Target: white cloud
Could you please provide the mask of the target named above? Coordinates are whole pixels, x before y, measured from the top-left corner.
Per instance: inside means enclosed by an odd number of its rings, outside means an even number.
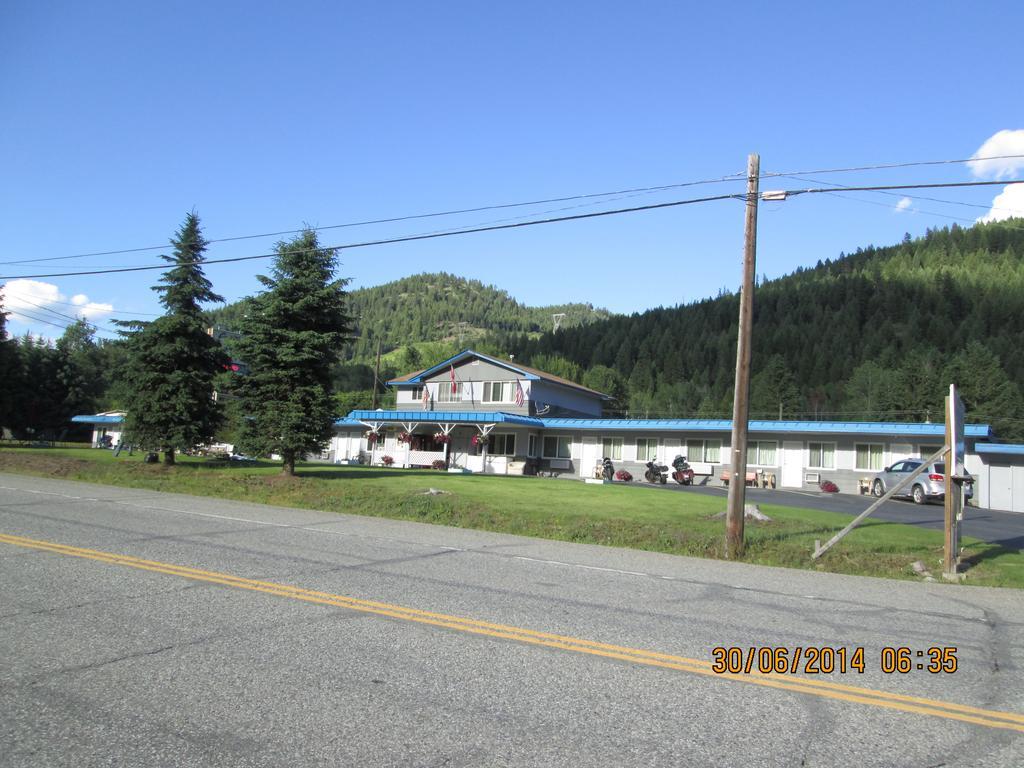
[[[3,289],[3,299],[5,308],[12,313],[12,319],[29,324],[33,324],[33,319],[19,314],[20,309],[37,316],[61,322],[59,317],[43,310],[48,308],[67,316],[90,319],[110,314],[115,310],[110,303],[91,302],[86,294],[77,294],[70,299],[61,293],[56,285],[35,280],[15,279],[7,282]]]
[[[972,160],[968,164],[975,177],[996,180],[1014,177],[1024,170],[1024,129],[1012,130],[1006,129],[998,132],[985,141],[979,149],[973,154],[971,158],[1002,157],[1005,159],[991,160]],[[1018,157],[1004,157],[1014,155]]]
[[[911,209],[912,204],[912,200],[908,197],[902,197],[898,202],[895,207],[897,213],[903,212]]]
[[[1024,183],[1006,185],[1001,193],[994,198],[991,210],[984,216],[978,219],[978,222],[990,222],[999,221],[1015,217],[1024,217]]]

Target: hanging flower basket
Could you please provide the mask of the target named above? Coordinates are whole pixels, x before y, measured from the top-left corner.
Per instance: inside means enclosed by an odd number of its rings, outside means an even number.
[[[475,447],[479,446],[485,442],[486,438],[479,434],[474,434],[471,438],[471,444]]]
[[[373,444],[377,442],[379,438],[379,434],[372,431],[368,431],[364,435],[369,444]]]
[[[449,443],[451,439],[450,436],[442,432],[438,432],[433,435],[434,441],[438,443],[445,444]]]
[[[413,437],[411,433],[403,431],[404,432],[399,433],[397,437],[398,442],[401,443],[408,444],[412,442]]]

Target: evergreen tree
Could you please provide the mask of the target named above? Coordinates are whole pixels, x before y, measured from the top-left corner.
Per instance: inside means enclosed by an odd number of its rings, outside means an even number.
[[[33,338],[27,333],[18,341],[17,348],[19,379],[15,387],[10,418],[10,425],[15,436],[24,439],[56,439],[66,422],[62,408],[65,391],[59,380],[59,355],[51,344],[41,338]]]
[[[125,422],[125,437],[143,448],[163,451],[166,464],[174,464],[175,450],[188,450],[199,444],[211,442],[224,417],[214,398],[214,380],[228,362],[218,341],[208,333],[209,324],[200,304],[224,300],[212,291],[212,286],[201,269],[207,243],[201,233],[198,216],[191,212],[171,242],[174,255],[161,257],[173,265],[154,287],[166,312],[154,321],[124,323],[131,329],[127,334],[128,358],[121,372],[128,406]]]
[[[55,346],[58,356],[58,378],[64,392],[61,410],[63,416],[68,419],[77,414],[93,412],[106,387],[105,377],[101,361],[102,354],[94,339],[95,329],[82,318],[67,327]]]
[[[1024,409],[1024,400],[1017,384],[1010,380],[1000,365],[998,358],[980,342],[972,342],[953,358],[945,369],[945,377],[949,383],[956,384],[965,406],[968,421],[990,423],[997,433],[1004,438],[1021,439],[1024,428],[1019,418]]]
[[[334,279],[337,263],[335,249],[320,247],[315,231],[307,230],[290,242],[278,242],[271,277],[258,276],[266,290],[251,299],[250,311],[241,324],[242,337],[238,343],[239,352],[249,367],[249,374],[240,378],[236,390],[247,418],[242,426],[241,443],[245,451],[260,455],[281,454],[284,474],[294,475],[296,460],[311,452],[321,450],[331,436],[334,423],[339,414],[339,405],[332,393],[331,369],[350,330],[350,320],[346,312],[344,287],[348,280]]]
[[[799,389],[792,373],[781,355],[776,354],[771,357],[763,369],[751,379],[750,412],[752,418],[782,418],[793,417],[801,410],[802,400]]]
[[[531,359],[530,366],[549,374],[563,378],[578,383],[582,377],[581,367],[577,364],[561,356],[555,355],[536,355]]]
[[[20,368],[20,361],[15,343],[7,337],[6,320],[9,313],[3,309],[3,296],[0,292],[0,369],[3,373],[4,382],[0,389],[0,437],[4,427],[11,427],[14,408],[15,397],[21,383]]]
[[[850,421],[891,420],[895,411],[900,411],[902,404],[901,394],[903,390],[898,372],[880,366],[872,360],[868,360],[855,369],[845,387],[845,410]]]

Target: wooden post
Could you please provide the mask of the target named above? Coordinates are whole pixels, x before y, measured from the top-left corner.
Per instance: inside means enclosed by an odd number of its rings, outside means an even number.
[[[944,544],[943,577],[949,580],[959,579],[960,553],[960,534],[963,510],[963,484],[964,407],[955,386],[951,385],[949,395],[945,398],[946,410],[946,419],[945,430],[947,451],[945,455]]]
[[[869,506],[866,510],[856,517],[842,530],[834,536],[824,545],[820,545],[820,540],[816,540],[812,559],[818,559],[854,529],[859,526],[862,521],[872,514],[884,503],[908,486],[934,462],[940,460],[945,454],[948,446],[944,447],[923,461],[918,469],[910,473]]]
[[[743,277],[740,300],[736,371],[734,386],[734,402],[731,440],[732,460],[732,478],[729,484],[726,518],[726,539],[725,556],[730,559],[741,557],[744,552],[744,520],[747,434],[748,428],[750,363],[754,281],[756,268],[756,240],[759,181],[759,155],[751,154],[748,158],[748,185],[746,208]]]

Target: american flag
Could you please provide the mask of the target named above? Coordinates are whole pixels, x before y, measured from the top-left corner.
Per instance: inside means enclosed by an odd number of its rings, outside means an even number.
[[[520,382],[516,379],[516,383],[515,402],[516,406],[522,406],[524,403],[524,392]]]
[[[429,389],[425,384],[423,387],[423,394],[422,399],[423,407],[425,408],[429,407],[430,400],[430,396]]]

